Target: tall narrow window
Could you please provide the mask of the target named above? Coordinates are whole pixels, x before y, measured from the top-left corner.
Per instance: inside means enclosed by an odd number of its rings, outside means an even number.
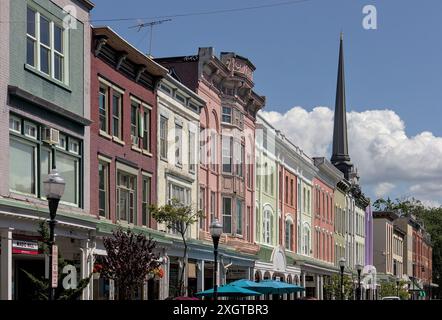
[[[118,170],[117,175],[117,219],[120,220],[126,221],[130,223],[135,223],[136,209],[136,177],[130,174]]]
[[[191,131],[189,131],[189,145],[188,149],[189,153],[188,160],[189,158],[189,170],[191,173],[195,173],[196,164],[195,149],[195,133]]]
[[[268,181],[269,177],[268,166],[267,161],[264,165],[264,190],[267,194],[268,192]]]
[[[199,137],[200,141],[199,140],[200,150],[200,164],[205,166],[207,163],[207,151],[206,146],[207,140],[205,129],[206,128],[200,127],[200,133]]]
[[[139,118],[140,106],[137,102],[133,101],[132,100],[131,107],[131,135],[132,145],[138,147],[139,145]]]
[[[241,200],[237,200],[236,209],[237,214],[236,215],[236,234],[241,235],[243,234],[243,203]]]
[[[204,217],[200,217],[199,221],[200,223],[200,229],[202,230],[206,230],[206,207],[205,203],[206,195],[206,189],[202,187],[200,187],[199,200],[199,210],[203,213]]]
[[[122,98],[121,94],[114,91],[112,98],[112,135],[120,139],[122,138],[121,133],[121,122]]]
[[[167,139],[168,133],[168,119],[162,116],[160,118],[160,157],[164,159],[167,159],[168,147]]]
[[[285,230],[285,246],[287,250],[292,250],[293,234],[292,227],[292,223],[288,220],[286,221]]]
[[[263,227],[262,231],[263,242],[269,244],[271,243],[272,233],[272,223],[273,217],[272,213],[269,209],[265,209],[263,213]]]
[[[222,107],[222,122],[231,124],[232,122],[232,108],[230,107]]]
[[[145,226],[150,227],[150,215],[149,208],[151,201],[150,203],[151,189],[151,178],[147,176],[143,176],[142,183],[142,225]]]
[[[293,207],[294,203],[294,183],[293,179],[291,179],[290,184],[290,203]]]
[[[109,218],[109,211],[108,207],[109,201],[109,167],[108,163],[103,162],[99,162],[98,173],[99,171],[99,215],[102,217]]]
[[[288,176],[286,176],[285,179],[285,202],[288,203],[289,186],[288,183]]]
[[[40,15],[40,19],[39,23],[40,29],[40,71],[49,75],[50,73],[51,60],[50,33],[50,21],[44,17]]]
[[[144,108],[143,118],[142,125],[143,123],[143,128],[142,132],[143,134],[142,143],[142,147],[145,151],[150,152],[151,152],[151,145],[150,141],[151,135],[151,110],[148,108]]]
[[[217,207],[216,198],[216,193],[212,191],[211,190],[210,197],[210,212],[211,218],[210,216],[211,221],[213,221],[215,217],[216,205]]]
[[[175,164],[178,166],[182,166],[182,127],[180,124],[176,124],[175,127]]]
[[[232,232],[232,199],[230,198],[223,197],[223,232],[229,234],[233,233]]]
[[[36,45],[37,41],[36,34],[36,12],[30,8],[28,6],[27,11],[27,64],[34,67],[36,66]]]
[[[217,171],[217,166],[218,162],[217,157],[217,135],[216,131],[211,131],[210,140],[210,154],[211,168],[213,171]]]
[[[108,97],[109,89],[106,85],[102,84],[100,84],[99,93],[99,120],[100,130],[104,132],[108,133],[108,109],[109,111],[108,102]]]
[[[228,136],[223,136],[222,139],[222,155],[223,173],[232,173],[232,142],[233,138]]]
[[[252,188],[252,181],[253,169],[253,165],[251,160],[251,156],[249,155],[247,155],[247,161],[246,165],[247,169],[247,186],[250,188]]]

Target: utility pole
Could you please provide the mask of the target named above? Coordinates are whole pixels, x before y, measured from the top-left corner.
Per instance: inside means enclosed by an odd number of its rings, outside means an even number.
[[[142,28],[146,27],[150,27],[150,35],[149,48],[148,55],[151,56],[152,45],[153,31],[153,26],[161,24],[165,22],[172,21],[172,19],[162,19],[164,20],[159,20],[143,23],[130,27],[131,28],[138,28],[138,33]]]

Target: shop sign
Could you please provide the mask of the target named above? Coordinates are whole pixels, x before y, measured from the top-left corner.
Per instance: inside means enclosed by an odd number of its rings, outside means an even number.
[[[18,254],[37,255],[38,253],[38,243],[37,241],[27,240],[23,240],[13,239],[12,242],[12,253],[14,254]]]

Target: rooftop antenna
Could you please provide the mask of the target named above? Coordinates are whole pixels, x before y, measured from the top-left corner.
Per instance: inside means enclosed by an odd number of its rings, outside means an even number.
[[[153,27],[154,25],[158,25],[163,23],[165,22],[172,21],[172,19],[165,19],[161,20],[158,20],[144,23],[140,23],[134,26],[128,28],[138,28],[138,33],[142,28],[146,27],[150,27],[150,33],[149,50],[148,55],[151,56],[152,45]]]

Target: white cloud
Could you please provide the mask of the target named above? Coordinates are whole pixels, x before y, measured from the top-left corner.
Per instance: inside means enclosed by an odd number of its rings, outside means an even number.
[[[442,137],[436,137],[430,132],[422,132],[414,136],[407,136],[405,129],[405,124],[393,110],[369,110],[362,112],[351,112],[347,114],[348,128],[349,150],[352,161],[358,169],[361,179],[361,183],[370,189],[376,194],[387,196],[389,192],[402,190],[407,192],[412,196],[428,201],[442,201]],[[311,112],[299,107],[294,107],[283,114],[273,111],[262,111],[261,114],[277,128],[283,131],[294,143],[302,148],[309,156],[330,156],[333,131],[333,111],[327,107],[316,107]]]
[[[381,182],[375,186],[374,191],[377,198],[386,197],[388,197],[389,193],[394,189],[395,185],[391,183],[387,182]]]

